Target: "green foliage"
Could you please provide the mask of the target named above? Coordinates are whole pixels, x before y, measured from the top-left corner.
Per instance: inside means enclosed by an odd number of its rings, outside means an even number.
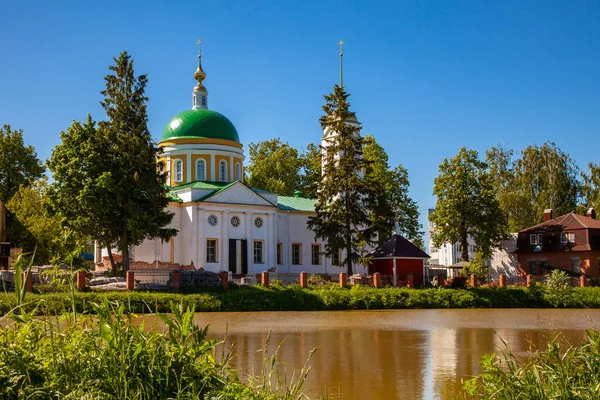
[[[557,270],[553,270],[548,276],[544,286],[545,291],[544,296],[547,302],[556,307],[565,307],[568,303],[570,298],[571,286],[570,277],[563,271]]]
[[[600,335],[597,331],[589,330],[583,343],[579,346],[566,348],[562,347],[558,339],[550,341],[546,350],[533,354],[531,358],[522,358],[514,356],[507,348],[499,358],[495,354],[484,356],[481,362],[481,374],[465,383],[462,396],[466,399],[482,398],[495,400],[526,399],[600,399],[600,386],[598,382],[600,378]]]
[[[300,157],[301,165],[301,172],[298,190],[302,193],[303,197],[312,198],[317,198],[317,188],[322,176],[322,158],[321,147],[317,144],[309,143],[306,148],[302,153]]]
[[[580,186],[578,179],[578,168],[569,155],[563,152],[553,142],[547,142],[540,146],[529,146],[521,152],[519,158],[513,160],[513,151],[505,149],[501,146],[497,146],[486,152],[486,160],[490,167],[490,171],[494,179],[494,186],[498,193],[498,198],[510,231],[515,232],[542,222],[544,210],[549,208],[553,210],[556,216],[565,214],[574,210],[577,205],[577,197]],[[589,193],[589,199],[593,198],[593,187]]]
[[[325,240],[325,254],[330,257],[341,249],[345,250],[345,261],[348,274],[353,275],[353,262],[364,261],[367,245],[373,243],[373,233],[369,216],[364,206],[364,199],[369,197],[371,189],[362,174],[369,164],[363,157],[363,139],[360,135],[360,127],[354,123],[355,115],[349,110],[348,95],[343,88],[336,85],[332,94],[325,96],[326,103],[323,107],[325,114],[319,119],[325,134],[326,145],[323,168],[324,179],[319,181],[317,189],[318,202],[315,208],[316,216],[308,217],[308,226],[315,234],[315,238]]]
[[[581,189],[582,203],[579,210],[585,212],[589,208],[595,208],[600,213],[600,164],[595,162],[589,162],[588,167],[589,171],[581,173],[582,182]]]
[[[75,311],[79,313],[92,313],[96,312],[93,306],[105,300],[127,304],[131,311],[138,313],[161,312],[170,312],[170,302],[181,303],[184,308],[193,307],[199,312],[220,311],[304,311],[370,309],[449,308],[551,308],[559,307],[578,308],[600,308],[600,288],[575,288],[568,291],[563,303],[557,304],[548,297],[545,289],[538,285],[531,288],[515,287],[501,288],[451,289],[434,288],[430,289],[413,289],[389,287],[381,289],[377,289],[366,286],[355,286],[351,291],[336,284],[310,285],[308,289],[302,289],[299,285],[277,286],[265,288],[259,286],[231,288],[227,291],[219,290],[188,294],[153,292],[100,292],[96,291],[28,294],[28,301],[20,306],[24,311],[44,315],[66,314]],[[14,293],[0,293],[0,315],[5,314],[17,306]]]
[[[449,160],[445,158],[439,168],[439,175],[435,178],[433,194],[437,196],[436,209],[430,216],[430,220],[435,224],[436,228],[432,235],[435,246],[440,247],[444,242],[461,243],[461,259],[468,262],[468,236],[472,235],[476,244],[476,249],[482,253],[484,257],[490,257],[493,247],[498,247],[506,234],[506,222],[499,204],[493,182],[493,178],[487,169],[487,164],[479,160],[477,152],[463,147],[456,156]]]
[[[13,130],[10,125],[5,125],[0,128],[0,201],[6,203],[19,189],[21,185],[28,186],[43,175],[45,168],[37,156],[37,154],[31,145],[25,146],[23,139],[23,130]]]
[[[489,266],[489,259],[485,258],[482,252],[477,252],[473,260],[472,260],[464,267],[462,272],[466,275],[474,274],[483,282],[489,282],[491,278],[491,272]]]
[[[36,264],[58,263],[62,262],[69,263],[80,254],[84,244],[81,240],[78,240],[70,229],[62,229],[60,217],[50,215],[47,211],[48,198],[47,194],[48,186],[47,179],[41,179],[29,186],[22,186],[9,201],[6,206],[35,239],[36,245]],[[26,252],[34,249],[24,248]]]
[[[105,76],[106,88],[102,93],[105,97],[101,103],[109,119],[96,125],[89,114],[85,123],[73,122],[66,132],[61,132],[62,143],[55,148],[48,165],[53,173],[54,182],[49,192],[52,211],[63,219],[63,225],[72,229],[81,236],[99,240],[105,248],[117,247],[123,255],[124,270],[128,269],[130,246],[139,244],[144,240],[158,237],[166,240],[177,232],[173,229],[165,228],[172,220],[172,213],[165,211],[168,203],[164,166],[156,163],[160,151],[152,140],[147,126],[146,93],[147,75],[134,76],[133,61],[127,52],[123,52],[109,69],[115,73]]]
[[[216,351],[219,341],[206,339],[208,328],[200,328],[193,322],[194,308],[171,303],[169,311],[172,316],[158,314],[166,329],[166,334],[162,334],[158,325],[149,328],[135,322],[136,316],[126,313],[124,304],[104,302],[93,305],[95,319],[65,319],[61,325],[50,318],[29,320],[14,324],[0,331],[0,397],[8,399],[37,398],[151,399],[187,399],[210,398],[233,399],[242,397],[256,399],[297,399],[302,397],[301,388],[308,370],[304,369],[299,379],[288,386],[278,377],[279,360],[274,356],[265,355],[268,363],[264,370],[269,373],[266,378],[253,377],[248,385],[243,383],[230,367],[231,355],[224,350],[219,362]],[[253,387],[258,381],[274,378],[275,386],[272,381]]]
[[[299,157],[298,151],[287,143],[282,143],[280,138],[273,139],[249,144],[250,163],[246,169],[249,174],[247,184],[251,187],[267,190],[285,196],[292,196],[297,188],[299,183],[299,173],[301,166],[301,161]]]
[[[378,235],[378,241],[382,243],[387,240],[396,221],[400,229],[399,233],[419,247],[423,247],[423,235],[422,226],[419,222],[418,204],[408,195],[410,185],[407,171],[401,164],[392,169],[388,163],[388,156],[383,147],[378,143],[373,135],[365,135],[363,152],[365,160],[369,163],[365,171],[365,178],[371,189],[367,203],[370,211],[371,222]]]

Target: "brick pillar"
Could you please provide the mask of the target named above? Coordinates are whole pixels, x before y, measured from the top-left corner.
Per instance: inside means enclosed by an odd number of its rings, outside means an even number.
[[[506,276],[505,274],[501,274],[499,277],[499,287],[505,288],[507,286],[506,283]]]
[[[531,287],[533,281],[532,276],[533,275],[528,274],[526,277],[526,285],[527,287]]]
[[[229,289],[228,288],[229,280],[229,276],[228,272],[224,271],[220,273],[220,279],[221,287],[225,290]]]
[[[413,274],[407,274],[406,277],[406,287],[411,288],[415,287],[414,286],[414,278]]]
[[[26,288],[27,293],[28,292],[32,292],[32,276],[30,275],[28,280],[27,278],[27,272],[22,272],[22,280],[23,284]]]
[[[175,271],[171,272],[171,288],[175,290],[179,290],[181,287],[181,275],[180,271]]]
[[[477,287],[478,283],[477,276],[475,274],[471,274],[470,279],[470,284],[473,288]]]
[[[347,282],[347,273],[345,272],[340,272],[339,275],[339,279],[340,287],[342,288],[346,288]]]
[[[300,275],[300,286],[303,288],[307,288],[308,286],[308,276],[307,272],[301,272]]]
[[[268,288],[269,286],[269,272],[265,271],[266,272],[262,272],[261,277],[261,282],[262,286]]]
[[[581,277],[580,275],[580,287],[586,287],[586,277],[582,275]]]
[[[379,272],[375,272],[373,275],[373,284],[375,288],[381,288],[382,284],[381,283],[381,277]]]
[[[76,273],[76,286],[79,291],[81,291],[85,290],[85,278],[86,274],[84,271],[80,271]]]
[[[126,287],[128,291],[133,291],[135,287],[134,275],[134,271],[130,270],[126,272]]]
[[[439,276],[438,274],[438,286],[441,287],[445,287],[446,282],[445,281],[445,276],[440,274]]]

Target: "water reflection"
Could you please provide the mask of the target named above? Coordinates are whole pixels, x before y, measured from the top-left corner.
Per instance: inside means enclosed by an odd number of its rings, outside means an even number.
[[[563,339],[571,343],[579,343],[587,328],[600,328],[599,312],[594,310],[399,310],[389,311],[307,313],[218,313],[197,315],[197,322],[203,324],[210,323],[212,336],[222,337],[227,323],[228,329],[227,347],[232,344],[235,354],[234,367],[243,374],[260,370],[263,356],[259,350],[263,348],[269,329],[272,334],[268,352],[273,353],[282,341],[279,358],[285,361],[288,375],[294,370],[300,370],[312,348],[319,348],[310,362],[311,370],[305,387],[309,395],[316,396],[325,392],[332,398],[356,399],[451,399],[461,386],[461,380],[470,378],[479,373],[479,363],[482,355],[501,352],[505,347],[504,341],[515,355],[525,355],[529,347],[542,348],[546,341],[562,332]]]

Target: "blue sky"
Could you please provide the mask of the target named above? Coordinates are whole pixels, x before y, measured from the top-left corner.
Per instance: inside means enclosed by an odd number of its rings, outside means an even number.
[[[359,1],[355,2],[317,1],[201,1],[189,2],[147,1],[141,2],[36,1],[0,3],[0,123],[24,129],[26,142],[35,146],[41,158],[46,159],[73,119],[83,120],[89,112],[97,121],[104,117],[99,103],[108,64],[124,49],[134,55],[136,72],[149,74],[149,126],[156,139],[171,116],[190,107],[197,38],[203,39],[203,58],[210,108],[225,114],[236,126],[243,144],[278,137],[297,147],[319,141],[322,98],[338,80],[338,40],[344,39],[344,85],[351,95],[352,107],[364,127],[363,133],[372,133],[389,153],[391,164],[402,164],[408,168],[412,185],[411,194],[419,204],[425,222],[427,208],[436,204],[431,190],[439,163],[465,145],[481,152],[498,142],[516,150],[551,139],[582,166],[600,159],[600,1],[473,1]]]

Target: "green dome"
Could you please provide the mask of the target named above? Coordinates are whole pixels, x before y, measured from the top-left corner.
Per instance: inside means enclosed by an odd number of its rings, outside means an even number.
[[[239,143],[239,137],[236,128],[226,117],[219,113],[208,109],[193,109],[181,112],[172,118],[167,124],[162,133],[161,141],[178,138],[204,138],[221,139],[234,141]]]

